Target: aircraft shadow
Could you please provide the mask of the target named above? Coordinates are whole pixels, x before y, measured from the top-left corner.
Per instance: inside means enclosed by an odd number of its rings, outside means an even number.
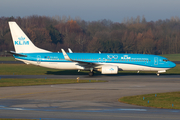
[[[60,71],[47,71],[46,74],[49,75],[88,75],[88,71],[85,71],[79,72],[76,70],[62,70]],[[156,73],[130,73],[126,72],[128,73],[123,73],[119,72],[118,74],[101,74],[101,72],[99,72],[95,71],[94,74],[94,76],[122,76],[137,75],[156,75]],[[163,74],[160,75],[180,75],[180,74],[170,74],[163,73]]]

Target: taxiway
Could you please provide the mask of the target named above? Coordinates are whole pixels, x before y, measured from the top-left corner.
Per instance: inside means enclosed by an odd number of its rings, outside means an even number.
[[[1,78],[66,78],[75,78],[80,77],[80,79],[99,80],[108,80],[108,82],[102,83],[87,83],[71,84],[49,85],[32,86],[10,87],[0,87],[0,118],[32,118],[50,120],[73,120],[80,120],[85,119],[89,120],[96,119],[113,120],[117,119],[136,120],[148,120],[152,119],[165,120],[175,120],[180,118],[180,110],[166,109],[162,109],[150,108],[132,105],[122,103],[118,102],[118,98],[125,96],[140,95],[144,94],[157,93],[167,92],[180,91],[180,75],[162,75],[158,77],[155,75],[98,75],[90,78],[86,75],[43,75],[35,76],[27,75],[21,76],[11,75],[13,76],[0,75]]]

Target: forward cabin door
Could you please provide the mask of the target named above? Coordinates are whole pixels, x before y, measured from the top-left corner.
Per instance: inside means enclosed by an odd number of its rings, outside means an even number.
[[[154,65],[158,65],[158,57],[155,57],[154,60]]]

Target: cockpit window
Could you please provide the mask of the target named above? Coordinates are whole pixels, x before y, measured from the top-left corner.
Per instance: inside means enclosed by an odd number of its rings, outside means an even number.
[[[163,59],[163,61],[165,61],[166,62],[170,60],[167,59]]]

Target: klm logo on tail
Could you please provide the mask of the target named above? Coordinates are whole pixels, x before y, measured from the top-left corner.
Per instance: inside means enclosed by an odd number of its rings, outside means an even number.
[[[18,38],[19,40],[20,41],[15,41],[14,44],[17,45],[29,45],[29,41],[25,41],[25,37],[22,37],[22,36]]]

